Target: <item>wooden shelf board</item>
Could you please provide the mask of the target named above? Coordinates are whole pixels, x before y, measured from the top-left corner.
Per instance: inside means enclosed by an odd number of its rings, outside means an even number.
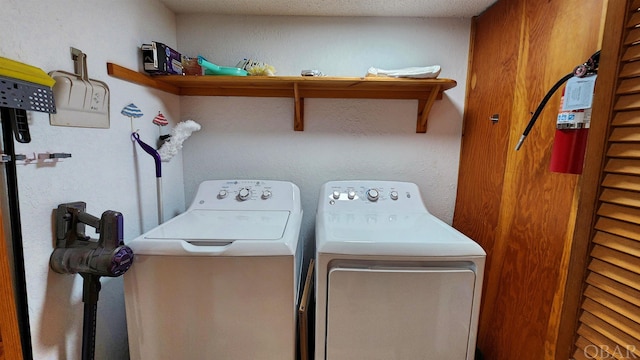
[[[434,101],[442,99],[443,92],[458,85],[454,79],[406,79],[382,77],[315,77],[293,76],[250,76],[246,77],[224,76],[193,76],[165,75],[151,76],[134,71],[112,63],[107,63],[108,74],[114,77],[174,94],[186,96],[236,96],[259,97],[286,97],[295,99],[294,120],[294,129],[302,131],[304,127],[303,116],[304,98],[414,99],[419,100],[416,132],[426,132],[428,116]]]

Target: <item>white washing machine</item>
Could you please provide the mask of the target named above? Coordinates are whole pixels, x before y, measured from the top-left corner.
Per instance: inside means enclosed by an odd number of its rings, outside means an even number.
[[[429,213],[423,203],[418,187],[413,183],[381,181],[333,181],[322,185],[316,219],[316,315],[315,360],[474,360],[474,355],[485,258],[486,254],[479,245]]]
[[[185,212],[127,243],[134,251],[136,260],[124,278],[125,301],[129,343],[131,359],[159,360],[164,359],[240,359],[294,360],[296,345],[296,303],[303,245],[298,244],[302,215],[299,188],[290,182],[253,180],[214,180],[201,183],[192,204]]]

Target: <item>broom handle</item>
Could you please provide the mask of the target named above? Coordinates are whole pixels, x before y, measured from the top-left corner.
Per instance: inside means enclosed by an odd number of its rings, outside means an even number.
[[[162,192],[163,194],[162,185],[162,180],[161,176],[156,178],[157,186],[157,194],[158,214],[158,224],[162,224],[164,219],[163,212],[163,205]]]

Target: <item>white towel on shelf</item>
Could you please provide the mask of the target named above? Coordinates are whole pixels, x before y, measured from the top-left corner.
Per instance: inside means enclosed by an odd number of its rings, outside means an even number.
[[[442,68],[438,65],[432,65],[434,66],[420,67],[410,67],[399,69],[387,70],[371,67],[368,70],[368,76],[380,76],[395,77],[418,78],[436,78],[439,74]]]

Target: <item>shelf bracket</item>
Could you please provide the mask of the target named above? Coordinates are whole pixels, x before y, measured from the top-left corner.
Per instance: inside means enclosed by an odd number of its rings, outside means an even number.
[[[301,98],[299,92],[298,83],[294,83],[294,131],[304,131],[304,98]]]
[[[416,130],[416,133],[426,133],[427,129],[427,122],[428,118],[431,108],[434,103],[440,92],[440,85],[437,85],[432,88],[430,93],[427,99],[420,99],[419,98]]]

